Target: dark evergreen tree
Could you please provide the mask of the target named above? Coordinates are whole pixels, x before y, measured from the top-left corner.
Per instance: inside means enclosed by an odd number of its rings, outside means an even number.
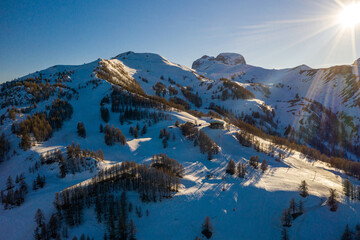
[[[329,193],[330,193],[328,198],[327,203],[330,209],[330,211],[334,211],[333,212],[337,211],[338,207],[338,202],[336,198],[337,198],[336,190],[331,188],[329,189]]]
[[[287,229],[285,228],[283,228],[281,234],[281,239],[284,240],[289,240],[290,239],[288,235]]]
[[[86,240],[85,234],[83,232],[81,236],[80,235],[80,240]]]
[[[25,133],[26,134],[23,134],[21,139],[20,146],[22,149],[26,151],[26,150],[30,149],[32,144],[31,145],[31,140],[29,134]]]
[[[130,219],[129,230],[129,240],[136,240],[136,231],[137,231],[134,224],[132,219]]]
[[[210,217],[208,216],[207,216],[204,221],[203,225],[202,226],[202,234],[208,239],[210,239],[211,238],[213,233],[213,229],[212,225],[210,221]]]
[[[139,134],[138,131],[139,131],[137,126],[136,126],[133,131],[133,134],[134,138],[138,138]]]
[[[355,227],[355,233],[354,240],[360,240],[360,226],[358,223]]]
[[[11,189],[15,186],[14,185],[13,181],[10,175],[7,179],[6,186],[7,186],[7,190]]]
[[[282,217],[281,219],[284,227],[290,227],[292,223],[292,218],[291,214],[290,209],[284,209],[282,213]]]
[[[141,134],[141,135],[145,135],[147,132],[147,125],[145,124],[142,129]]]
[[[290,201],[289,205],[289,209],[291,213],[292,214],[296,214],[298,212],[297,205],[294,198],[293,197]]]
[[[168,143],[166,138],[165,138],[162,140],[163,148],[167,148],[168,147]]]
[[[268,169],[268,164],[266,160],[267,159],[263,159],[262,164],[261,162],[260,169],[261,169],[263,173]]]
[[[34,236],[35,240],[46,240],[47,236],[46,226],[45,219],[45,218],[42,211],[39,209],[38,209],[35,215],[35,222],[37,226],[34,232]]]
[[[77,132],[80,137],[85,138],[86,138],[86,131],[83,123],[82,122],[78,122],[77,127]]]
[[[303,202],[304,201],[300,200],[298,206],[298,211],[300,214],[304,213],[304,209]]]
[[[244,178],[246,174],[246,164],[244,163],[239,163],[237,168],[238,170],[238,175],[240,178]]]
[[[309,196],[308,195],[308,185],[305,180],[302,180],[300,185],[299,188],[299,192],[300,196],[305,197]]]
[[[236,168],[235,162],[231,159],[230,159],[227,165],[226,172],[227,173],[231,175],[235,174]]]
[[[354,191],[354,187],[352,183],[347,179],[343,182],[343,189],[345,196],[349,197],[352,201],[353,200],[355,196]]]
[[[57,237],[58,233],[58,223],[59,225],[58,219],[56,215],[56,214],[53,213],[50,218],[48,225],[48,230],[50,237],[55,239]]]
[[[6,138],[4,133],[0,135],[0,162],[2,162],[5,158],[10,150],[10,143],[8,139]],[[0,126],[1,124],[1,119],[0,121]]]
[[[102,221],[102,216],[103,212],[102,209],[102,205],[100,201],[99,196],[96,196],[95,207],[96,216],[98,223],[101,223]]]
[[[341,240],[353,240],[353,234],[351,230],[349,228],[348,223],[345,228],[344,232],[341,238]]]
[[[21,179],[20,184],[20,191],[24,193],[24,194],[28,193],[28,187],[24,179]]]
[[[109,122],[110,116],[109,110],[105,107],[102,106],[100,109],[102,119],[107,123]]]
[[[260,160],[259,156],[251,156],[249,162],[249,163],[253,168],[257,169],[259,164]]]
[[[125,137],[119,128],[110,127],[108,123],[105,127],[105,133],[104,140],[105,138],[105,143],[110,146],[117,142],[121,143],[123,145],[127,144],[126,143],[126,139]]]

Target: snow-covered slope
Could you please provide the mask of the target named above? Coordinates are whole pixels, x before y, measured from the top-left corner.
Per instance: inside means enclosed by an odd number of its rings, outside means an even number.
[[[234,54],[221,54],[215,58],[205,57],[195,65],[195,70],[172,62],[156,54],[127,52],[108,60],[100,59],[92,63],[76,66],[57,66],[26,76],[20,80],[39,77],[41,82],[51,84],[52,95],[37,101],[36,108],[32,108],[35,94],[28,85],[19,83],[5,88],[1,91],[10,93],[0,95],[2,103],[10,103],[19,109],[30,109],[16,114],[15,120],[11,120],[8,106],[1,108],[0,115],[4,116],[0,130],[10,140],[11,148],[5,161],[0,164],[0,189],[5,190],[8,176],[14,178],[22,173],[30,189],[23,204],[6,209],[0,205],[0,239],[32,239],[35,228],[34,215],[38,208],[42,209],[47,221],[56,210],[53,204],[56,193],[76,184],[85,183],[99,171],[120,162],[128,161],[149,164],[153,154],[164,153],[175,159],[184,166],[185,172],[179,189],[171,198],[156,202],[142,202],[135,191],[128,192],[128,200],[134,206],[142,208],[143,216],[139,217],[134,210],[129,213],[129,219],[133,219],[137,230],[137,239],[193,239],[197,236],[205,238],[201,233],[203,220],[208,215],[214,228],[212,239],[280,239],[282,230],[281,213],[288,206],[291,198],[304,201],[304,214],[295,219],[288,231],[291,239],[339,239],[347,223],[353,229],[359,221],[360,204],[343,196],[342,181],[348,177],[354,185],[359,185],[359,181],[320,161],[311,160],[300,153],[282,146],[275,146],[274,155],[266,154],[271,145],[270,140],[254,137],[261,147],[260,152],[251,147],[241,146],[235,135],[241,130],[233,125],[221,130],[210,128],[211,116],[200,116],[171,108],[159,109],[155,107],[149,111],[165,113],[166,117],[149,125],[149,119],[127,120],[123,124],[119,121],[120,113],[110,111],[109,125],[119,128],[126,137],[126,144],[115,143],[111,146],[105,144],[104,133],[99,131],[100,124],[106,125],[101,116],[100,106],[112,109],[107,99],[114,93],[112,86],[118,86],[127,91],[138,93],[142,97],[157,94],[155,84],[166,86],[158,95],[168,100],[177,97],[189,103],[191,109],[208,112],[210,103],[223,106],[238,114],[259,111],[264,108],[275,112],[283,127],[295,121],[297,114],[291,114],[302,109],[302,101],[316,100],[328,107],[334,102],[333,110],[337,113],[342,110],[357,119],[360,115],[348,103],[355,101],[353,97],[339,106],[336,101],[343,102],[343,97],[336,95],[342,91],[345,79],[336,74],[331,81],[326,82],[325,74],[331,73],[331,69],[313,70],[305,66],[283,70],[268,70],[247,65],[243,56]],[[20,137],[12,133],[12,124],[38,112],[46,111],[57,96],[66,100],[73,106],[73,115],[45,142],[34,141],[34,146],[25,151],[19,147]],[[38,169],[32,170],[43,154],[54,149],[64,149],[73,142],[80,144],[82,149],[102,150],[105,160],[99,162],[96,169],[86,169],[80,172],[68,173],[65,178],[61,178],[59,164],[39,164]],[[199,146],[194,146],[194,142],[184,137],[180,128],[174,124],[177,120],[181,124],[188,122],[196,123],[196,128],[203,130],[219,147],[220,151],[209,160],[206,154],[200,153]],[[103,239],[104,233],[108,231],[106,224],[97,222],[95,210],[91,207],[84,210],[84,221],[80,226],[69,227],[69,238],[85,233],[97,239]],[[222,100],[211,96],[221,93],[224,84],[219,77],[226,77],[254,93],[256,98]],[[246,164],[247,174],[244,179],[226,174],[226,166],[230,159]],[[340,205],[336,212],[331,212],[326,204],[329,188],[337,189]],[[264,172],[248,165],[250,158],[256,155],[268,162],[268,169]],[[148,124],[147,132],[135,138],[129,131],[129,127]],[[44,187],[34,191],[31,186],[38,173],[47,179]],[[310,196],[303,198],[299,196],[298,187],[303,179],[308,183]],[[167,148],[159,137],[159,132],[165,128],[170,134]],[[184,88],[202,100],[198,107],[183,92]],[[86,130],[86,139],[77,134],[77,122],[83,122]],[[301,101],[289,102],[295,98],[297,92]],[[280,162],[276,160],[280,153],[284,157]],[[288,112],[290,103],[295,110]],[[271,93],[265,93],[269,88]]]
[[[359,101],[360,92],[359,75],[359,60],[355,61],[353,65],[341,66],[336,66],[324,69],[312,69],[306,65],[302,65],[291,69],[271,70],[245,64],[245,59],[243,64],[226,64],[216,58],[204,56],[194,62],[193,67],[200,74],[202,74],[211,79],[227,78],[237,83],[242,84],[249,90],[253,92],[256,98],[263,101],[267,105],[275,109],[276,115],[277,131],[283,135],[289,125],[295,130],[297,135],[294,139],[298,140],[299,134],[304,128],[312,128],[321,122],[328,122],[331,128],[342,128],[330,120],[328,115],[336,115],[337,121],[342,123],[346,132],[347,141],[358,144],[359,138],[359,126],[360,122]],[[310,108],[317,108],[315,114],[319,115],[321,119],[313,121],[312,111],[306,111]],[[318,113],[325,111],[329,112],[323,115]],[[303,139],[300,142],[310,143]],[[325,142],[329,139],[319,139]],[[318,108],[313,106],[318,104]],[[310,133],[308,138],[312,138]]]

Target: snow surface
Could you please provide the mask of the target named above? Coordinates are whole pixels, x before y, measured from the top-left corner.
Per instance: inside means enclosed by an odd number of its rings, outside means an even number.
[[[205,217],[209,215],[214,228],[213,239],[280,239],[281,231],[281,212],[288,207],[290,199],[294,197],[297,201],[301,199],[297,191],[300,182],[305,179],[309,185],[310,196],[305,199],[305,213],[294,221],[293,226],[289,229],[290,239],[339,239],[347,223],[352,229],[359,221],[360,204],[340,197],[341,202],[337,212],[330,212],[325,202],[329,188],[335,188],[338,193],[342,193],[342,180],[348,177],[340,171],[317,161],[310,161],[299,153],[282,149],[280,145],[277,150],[285,153],[286,157],[282,162],[249,148],[241,146],[234,137],[237,127],[231,126],[230,131],[209,129],[210,118],[197,118],[185,112],[170,111],[171,120],[162,121],[148,128],[147,134],[135,140],[128,132],[130,126],[135,126],[137,121],[120,125],[117,114],[111,113],[109,124],[120,128],[127,138],[127,145],[105,146],[103,133],[99,133],[99,126],[102,122],[99,109],[100,100],[110,92],[111,85],[103,80],[101,85],[94,89],[90,87],[79,89],[79,98],[70,101],[75,110],[72,118],[49,140],[36,146],[25,152],[19,149],[6,161],[0,164],[0,188],[4,190],[7,177],[25,172],[25,179],[29,186],[37,175],[28,172],[28,167],[32,166],[41,153],[57,148],[64,148],[72,142],[80,143],[81,147],[96,150],[102,148],[106,161],[98,167],[103,168],[122,161],[130,160],[146,164],[154,153],[165,153],[185,166],[185,176],[181,180],[182,188],[173,198],[154,203],[142,203],[136,193],[132,192],[127,196],[134,206],[142,206],[143,212],[147,209],[150,214],[139,219],[134,213],[129,214],[136,224],[138,239],[194,239],[196,235],[204,239],[201,233],[201,226]],[[311,95],[321,98],[327,98],[322,94],[331,84],[318,83],[299,74],[300,69],[290,70],[267,70],[246,65],[238,65],[232,66],[216,64],[207,69],[206,76],[211,79],[198,79],[199,75],[189,68],[171,62],[156,54],[137,54],[130,52],[119,55],[111,60],[123,65],[128,74],[138,81],[147,94],[153,94],[152,86],[160,80],[167,86],[172,84],[159,79],[163,75],[166,81],[169,77],[183,86],[193,86],[204,98],[203,106],[207,107],[211,100],[207,93],[206,87],[200,84],[205,81],[211,83],[220,75],[228,77],[235,73],[246,72],[245,79],[250,80],[253,76],[272,88],[271,100],[260,98],[260,93],[256,93],[257,100],[230,100],[225,103],[239,111],[258,107],[265,102],[269,106],[280,105],[278,110],[285,112],[288,106],[276,102],[279,98],[283,100],[290,99],[298,91],[303,97],[310,88],[314,91]],[[23,205],[9,210],[0,209],[0,239],[11,239],[16,240],[31,239],[35,228],[34,215],[38,208],[44,210],[47,220],[55,209],[52,203],[56,192],[87,180],[97,172],[86,172],[67,175],[64,179],[59,178],[59,168],[54,164],[41,166],[39,173],[46,176],[46,186],[36,191],[30,190]],[[211,162],[188,140],[182,136],[180,129],[173,126],[177,119],[181,124],[187,121],[195,122],[220,146],[221,150]],[[261,159],[267,159],[270,168],[264,173],[248,167],[248,174],[244,180],[225,174],[226,163],[230,160],[247,163],[251,155],[259,155]],[[78,66],[55,66],[41,72],[47,77],[54,73],[65,70],[74,70],[69,86],[76,88],[80,84],[92,79],[91,75],[99,62],[95,62]],[[90,209],[85,211],[83,225],[69,229],[70,237],[79,236],[84,232],[98,239],[102,239],[106,227],[97,223],[94,211]],[[170,133],[175,135],[175,140],[170,139],[168,148],[164,149],[158,135],[161,128],[167,128]],[[76,126],[80,120],[84,123],[88,135],[85,139],[77,137]],[[277,88],[273,85],[285,79],[291,79],[286,83],[293,87],[289,92]],[[7,120],[0,130],[10,136],[11,122]],[[12,146],[17,146],[19,139],[12,135],[11,140]],[[265,147],[268,143],[266,139],[258,139]],[[45,103],[40,103],[37,109],[45,109]],[[237,79],[240,84],[249,84],[244,80]],[[150,83],[142,82],[140,78],[145,77]],[[350,178],[353,183],[360,184],[357,180]],[[339,90],[331,88],[330,92]],[[139,121],[140,127],[145,123]],[[206,177],[211,173],[213,178]]]

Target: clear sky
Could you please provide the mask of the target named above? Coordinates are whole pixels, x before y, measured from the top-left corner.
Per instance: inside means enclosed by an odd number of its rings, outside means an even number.
[[[338,64],[350,64],[360,57],[360,34],[359,26],[349,28],[337,22],[339,12],[341,11],[340,0],[199,0],[184,0],[180,1],[164,0],[115,0],[98,1],[94,0],[80,1],[69,0],[57,1],[30,0],[24,1],[0,0],[0,83],[58,64],[80,64],[102,58],[109,58],[126,51],[157,53],[174,62],[190,66],[194,60],[204,55],[214,56],[221,52],[236,52],[243,55],[249,64],[269,68],[283,68],[306,64],[312,67],[323,67]]]

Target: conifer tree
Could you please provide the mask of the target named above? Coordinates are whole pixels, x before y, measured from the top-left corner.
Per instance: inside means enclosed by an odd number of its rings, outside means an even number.
[[[349,197],[350,199],[354,199],[354,187],[352,183],[347,179],[343,182],[343,189],[345,196]]]
[[[45,218],[42,211],[39,208],[36,212],[35,217],[35,222],[37,225],[37,226],[34,232],[34,238],[37,240],[46,240],[46,231]]]
[[[56,238],[58,230],[58,219],[56,215],[56,214],[53,213],[50,218],[48,226],[48,229],[50,237],[55,238]]]
[[[289,209],[292,215],[293,214],[297,213],[297,208],[296,203],[294,198],[293,197],[290,201],[289,205]]]
[[[300,200],[298,205],[298,209],[299,213],[302,213],[300,214],[304,213],[304,209],[303,202],[304,201]]]
[[[21,139],[20,146],[22,149],[26,151],[26,150],[30,149],[31,145],[31,141],[30,137],[28,133],[24,133],[26,134],[23,134]]]
[[[138,133],[138,127],[135,127],[133,133],[134,138],[138,138],[139,134]]]
[[[109,122],[110,116],[109,110],[105,107],[101,107],[100,110],[102,119],[107,123]]]
[[[285,228],[283,228],[281,234],[281,239],[284,240],[289,240],[290,239],[288,235],[287,229]]]
[[[211,224],[209,216],[207,216],[204,221],[202,228],[202,234],[208,239],[210,239],[213,233],[212,234],[213,229],[212,224]]]
[[[251,156],[249,162],[250,165],[255,169],[257,169],[259,164],[260,159],[259,156]]]
[[[231,175],[235,174],[236,167],[235,162],[231,159],[230,159],[227,165],[226,172],[227,173]]]
[[[329,193],[330,193],[328,198],[327,203],[330,209],[330,211],[334,211],[333,212],[337,211],[338,205],[336,190],[331,188],[329,189]]]
[[[142,129],[141,134],[141,135],[145,135],[147,132],[147,125],[145,124]]]
[[[163,148],[167,148],[168,147],[168,143],[166,138],[165,138],[162,140]]]
[[[281,219],[284,227],[290,227],[292,223],[292,218],[291,214],[290,209],[284,209],[282,213],[282,217]]]
[[[244,178],[246,174],[246,167],[245,163],[239,163],[237,168],[238,170],[238,175],[240,178]]]
[[[7,186],[7,190],[12,189],[14,186],[13,181],[10,175],[7,179],[6,186]]]
[[[268,164],[266,160],[267,159],[263,159],[262,164],[261,162],[260,169],[261,169],[263,173],[268,169]]]
[[[341,240],[353,240],[352,233],[350,229],[349,228],[348,224],[347,223],[343,234],[341,238]]]
[[[86,131],[83,123],[82,122],[78,122],[77,127],[77,132],[80,137],[85,138],[86,138]]]
[[[360,240],[360,226],[358,223],[355,227],[355,233],[354,240]]]
[[[23,193],[27,193],[28,191],[28,187],[24,179],[21,179],[20,184],[20,189]]]
[[[308,195],[308,185],[305,180],[302,180],[300,185],[299,188],[299,192],[300,196],[305,197],[309,196]]]
[[[134,224],[132,219],[130,219],[129,230],[129,240],[136,240],[136,231],[137,231]]]

